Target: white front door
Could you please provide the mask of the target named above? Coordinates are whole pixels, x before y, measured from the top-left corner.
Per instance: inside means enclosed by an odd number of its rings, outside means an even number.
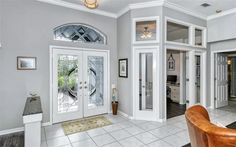
[[[61,122],[99,114],[107,113],[108,111],[107,106],[108,108],[108,65],[107,60],[108,56],[107,52],[88,51],[82,50],[57,49],[53,49],[52,79],[52,83],[53,110],[53,123]]]
[[[135,119],[139,119],[157,121],[158,119],[158,96],[159,92],[158,85],[158,71],[157,73],[158,59],[157,61],[158,54],[157,49],[150,49],[146,48],[148,49],[137,49],[135,50],[134,63],[134,86],[135,90],[134,94],[135,110],[134,115]]]
[[[100,114],[107,113],[108,109],[108,102],[107,104],[108,96],[107,90],[108,88],[108,79],[107,54],[106,52],[96,52],[86,51],[88,52],[84,52],[84,63],[83,61],[84,68],[83,72],[84,78],[84,116],[86,117]]]
[[[215,54],[215,104],[216,108],[217,108],[229,105],[228,104],[228,73],[227,75],[228,70],[227,59],[227,55],[218,53],[219,54]]]

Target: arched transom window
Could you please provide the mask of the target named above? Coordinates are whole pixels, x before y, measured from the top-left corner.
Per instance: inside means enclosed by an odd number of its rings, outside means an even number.
[[[80,42],[89,43],[106,44],[106,36],[98,30],[88,25],[82,24],[66,24],[61,26],[60,26],[54,29],[54,39],[56,40],[65,41]]]

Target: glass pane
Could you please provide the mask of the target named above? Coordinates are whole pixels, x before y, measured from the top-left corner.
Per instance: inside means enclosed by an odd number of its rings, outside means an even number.
[[[106,44],[106,39],[105,35],[104,35],[98,31],[96,29],[89,26],[84,25],[80,24],[67,24],[62,26],[61,26],[54,29],[54,39],[56,40],[65,41],[82,42],[89,43]]]
[[[153,108],[153,54],[151,53],[140,53],[139,56],[139,67],[140,65],[139,72],[139,109],[142,110],[152,110]]]
[[[195,29],[195,45],[200,46],[202,46],[203,45],[202,40],[202,30],[198,29]]]
[[[58,112],[60,113],[64,113],[69,112],[78,111],[78,92],[77,94],[78,86],[78,56],[66,55],[58,55],[58,100]]]
[[[182,43],[189,44],[189,27],[187,26],[185,26],[178,24],[170,22],[167,22],[167,41],[177,42],[178,43]]]
[[[156,21],[142,21],[140,22],[136,22],[136,41],[145,41],[156,40]]]
[[[196,89],[197,103],[200,103],[200,87],[201,81],[200,83],[201,74],[200,76],[201,71],[200,64],[200,59],[201,59],[199,55],[197,55],[195,56],[196,60]]]
[[[89,90],[88,93],[89,97],[88,104],[88,108],[91,109],[104,105],[104,101],[103,97],[104,93],[104,59],[103,57],[89,56],[88,57],[88,86]]]

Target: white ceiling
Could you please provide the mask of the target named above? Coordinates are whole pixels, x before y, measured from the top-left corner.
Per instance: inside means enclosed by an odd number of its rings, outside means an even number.
[[[236,8],[236,0],[166,0],[169,2],[176,4],[193,11],[199,13],[204,14],[202,15],[209,16],[215,14],[216,14],[216,10],[224,10],[222,11],[229,10],[235,8]],[[161,1],[159,0],[100,0],[100,4],[98,9],[109,12],[113,13],[117,13],[130,4],[140,3],[154,1]],[[83,5],[82,0],[63,0],[65,1],[78,4]],[[211,6],[206,8],[204,8],[201,6],[200,5],[204,3],[208,3],[212,5]]]
[[[209,16],[215,14],[216,14],[216,10],[222,10],[222,12],[228,10],[235,8],[236,8],[236,0],[168,0],[168,1],[179,5],[184,7],[185,8],[189,9],[197,13],[200,13],[204,15]],[[205,8],[199,5],[204,4],[202,3],[207,3],[211,5],[212,6],[208,7]]]
[[[110,13],[116,15],[123,11],[126,8],[132,4],[142,3],[149,2],[163,2],[163,1],[176,6],[181,8],[179,9],[185,9],[186,11],[190,11],[198,15],[205,17],[211,16],[216,14],[216,10],[222,10],[222,13],[229,10],[236,9],[236,0],[99,0],[99,7],[94,11],[101,11],[105,13]],[[82,0],[37,0],[40,1],[45,1],[43,2],[50,1],[65,2],[79,7],[83,6]],[[202,3],[207,3],[211,5],[210,7],[205,8],[199,5],[204,4]],[[91,10],[87,10],[90,11],[91,13]]]

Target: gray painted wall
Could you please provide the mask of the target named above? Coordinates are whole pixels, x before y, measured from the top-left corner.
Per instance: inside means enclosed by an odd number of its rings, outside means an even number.
[[[129,63],[128,70],[128,74],[129,72],[128,78],[118,78],[119,101],[119,110],[129,115],[129,116],[133,116],[133,106],[132,85],[132,57],[132,35],[131,37],[132,29],[132,20],[133,18],[142,17],[159,16],[161,14],[161,10],[160,7],[153,7],[151,8],[141,9],[137,9],[129,11],[123,15],[118,18],[117,22],[117,26],[118,42],[117,41],[118,47],[118,57],[119,59],[124,58],[128,58]],[[138,44],[143,46],[145,44]]]
[[[236,18],[236,13],[234,13],[229,15],[228,15],[214,19],[208,21],[207,25],[208,27],[208,42],[214,42],[223,40],[227,40],[231,39],[236,38],[236,30],[233,28],[235,28]]]
[[[117,20],[112,18],[92,14],[57,6],[50,5],[45,3],[41,3],[36,1],[26,0],[16,1],[2,0],[0,2],[3,6],[0,10],[2,17],[1,25],[3,29],[2,32],[2,41],[3,47],[0,51],[0,100],[1,98],[0,107],[0,118],[2,119],[0,122],[0,130],[8,129],[22,126],[22,115],[25,101],[29,91],[37,91],[41,97],[43,110],[43,122],[48,122],[50,117],[49,112],[49,104],[50,100],[49,93],[49,45],[69,46],[102,49],[110,50],[110,67],[111,83],[117,84]],[[97,45],[63,42],[53,40],[53,28],[66,23],[85,23],[93,26],[105,33],[108,38],[108,45]],[[16,71],[16,56],[36,56],[38,60],[38,69],[35,71]]]
[[[201,26],[206,27],[207,25],[207,24],[206,20],[201,19],[187,14],[181,12],[168,8],[164,7],[163,12],[165,17],[168,17],[176,19],[182,21],[190,23]]]
[[[124,58],[128,58],[128,78],[118,78],[118,88],[119,106],[119,110],[129,115],[132,115],[132,94],[131,90],[132,84],[131,62],[132,58],[131,60],[132,53],[131,55],[131,26],[130,11],[118,18],[117,23],[117,32],[118,38],[117,36],[118,54],[118,59]]]

